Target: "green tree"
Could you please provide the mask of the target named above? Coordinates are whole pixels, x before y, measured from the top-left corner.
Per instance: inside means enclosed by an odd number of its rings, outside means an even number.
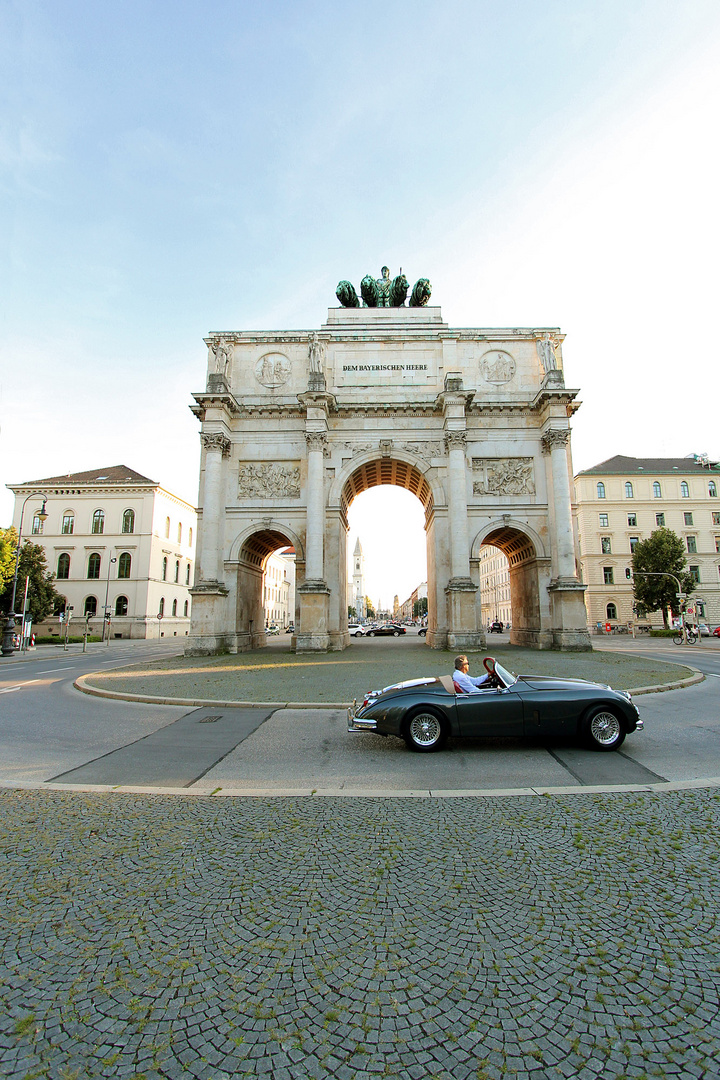
[[[367,618],[375,618],[376,614],[376,611],[373,604],[369,597],[366,597],[365,599]]]
[[[665,575],[670,574],[679,579],[682,591],[689,595],[695,588],[695,582],[691,574],[686,570],[687,560],[682,540],[672,529],[661,528],[654,531],[648,539],[637,544],[632,559],[635,606],[649,612],[662,610],[665,628],[669,626],[667,610],[672,610],[673,616],[679,615],[680,605],[677,596],[677,585],[671,576],[643,576],[643,572],[650,574]]]
[[[54,587],[55,575],[48,571],[44,550],[42,546],[26,540],[21,544],[18,570],[15,606],[16,613],[21,610],[25,591],[25,581],[29,576],[28,611],[33,624],[37,624],[58,607],[64,606],[65,599]],[[0,594],[0,607],[6,614],[11,607],[15,556],[17,547],[13,545],[12,571],[9,577],[3,584]]]
[[[357,617],[356,607],[348,605],[348,619],[353,619]]]
[[[8,580],[12,580],[14,573],[16,549],[17,547],[17,533],[13,526],[7,529],[0,529],[0,597]]]
[[[413,617],[423,617],[427,615],[428,609],[428,602],[426,596],[413,603]]]

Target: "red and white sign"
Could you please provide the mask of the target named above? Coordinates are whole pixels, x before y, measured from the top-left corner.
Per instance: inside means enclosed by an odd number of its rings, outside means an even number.
[[[605,631],[609,633],[612,631],[612,627],[610,623],[608,621],[605,625]]]

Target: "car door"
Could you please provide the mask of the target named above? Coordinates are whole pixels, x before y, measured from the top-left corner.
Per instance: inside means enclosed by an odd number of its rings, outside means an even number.
[[[524,689],[522,695],[525,705],[525,734],[529,736],[572,736],[577,732],[578,717],[584,705],[578,699],[578,695],[566,689],[550,690],[532,690]]]
[[[456,694],[456,710],[460,735],[470,737],[514,737],[523,735],[523,703],[519,695],[511,687],[507,689],[487,689],[475,694]]]

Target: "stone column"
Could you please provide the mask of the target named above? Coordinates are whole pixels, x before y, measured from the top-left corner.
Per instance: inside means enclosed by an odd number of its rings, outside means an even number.
[[[323,482],[324,456],[327,440],[325,432],[308,432],[306,436],[308,455],[307,490],[306,549],[306,581],[324,581],[324,486]]]
[[[453,580],[469,580],[469,555],[468,546],[465,451],[467,436],[465,430],[446,430],[445,441],[449,457],[448,472],[448,505],[451,547],[451,576]]]
[[[589,651],[592,647],[587,626],[587,615],[584,600],[585,586],[578,580],[576,572],[567,448],[570,440],[570,431],[565,428],[550,428],[542,436],[543,453],[551,455],[552,490],[551,497],[554,510],[554,533],[552,541],[555,557],[556,578],[549,583],[548,590],[551,600],[551,630],[553,647],[566,651]]]
[[[223,470],[222,459],[229,455],[230,441],[221,433],[202,432],[201,437],[202,444],[206,452],[205,465],[205,479],[203,497],[202,530],[202,542],[200,566],[200,580],[207,582],[218,582],[222,580],[221,552],[219,548],[220,542],[220,518],[222,511]]]
[[[570,430],[550,428],[542,437],[543,452],[551,456],[552,487],[555,527],[555,546],[557,562],[557,579],[562,580],[577,580],[572,522],[571,499],[567,455],[567,448],[570,438]]]

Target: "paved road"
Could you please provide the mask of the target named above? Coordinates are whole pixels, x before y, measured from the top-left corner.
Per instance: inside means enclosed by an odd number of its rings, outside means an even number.
[[[237,790],[248,792],[313,791],[376,792],[520,789],[566,786],[573,788],[604,784],[645,784],[663,781],[687,781],[720,776],[720,688],[715,672],[700,686],[638,698],[647,730],[629,737],[619,753],[604,756],[569,744],[510,740],[455,740],[441,755],[412,755],[399,740],[346,732],[344,713],[338,710],[281,710],[272,714],[229,709],[197,711],[186,707],[143,705],[88,697],[73,690],[72,681],[84,671],[177,653],[177,644],[115,643],[108,649],[97,645],[89,654],[57,652],[0,669],[0,781],[49,781],[161,787],[187,785],[192,791]],[[670,658],[682,651],[684,661],[720,668],[720,652],[662,648],[658,650]]]

